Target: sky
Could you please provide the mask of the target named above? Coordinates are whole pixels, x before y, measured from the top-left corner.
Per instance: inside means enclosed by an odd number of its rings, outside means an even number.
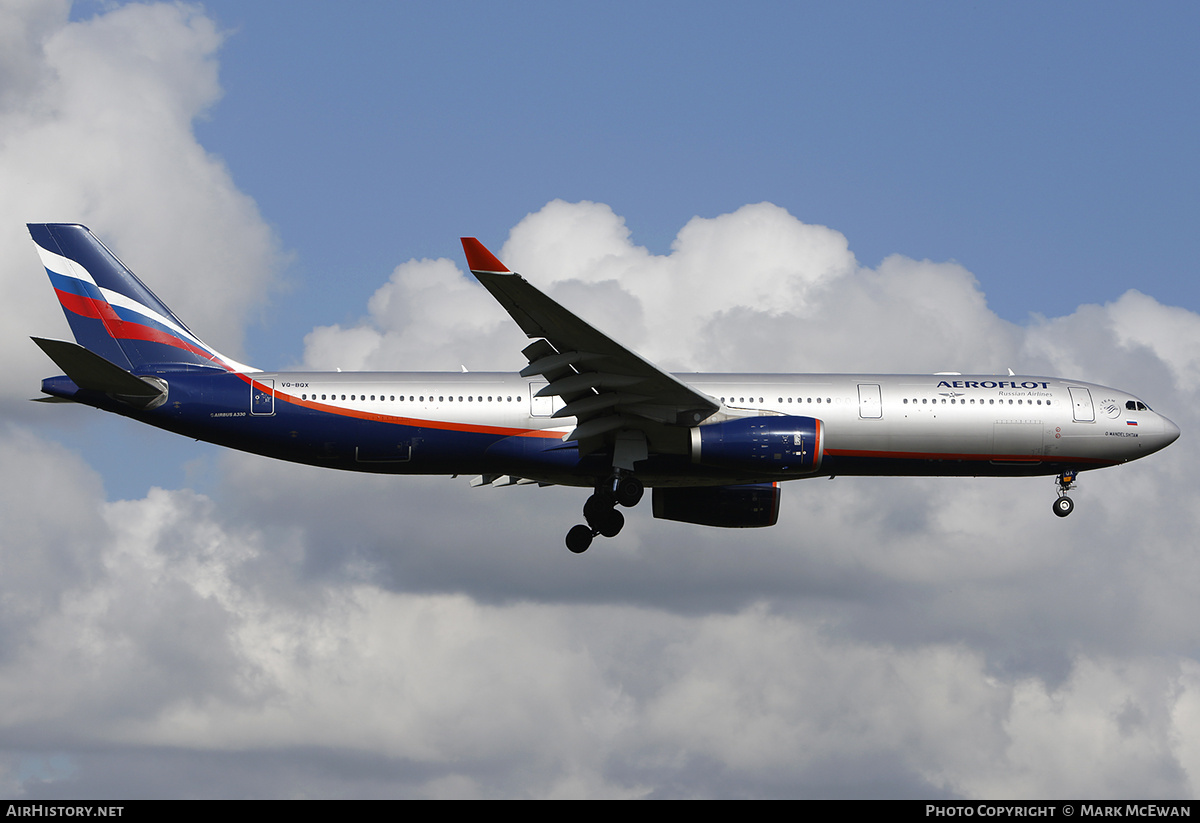
[[[1189,4],[575,3],[133,3],[0,0],[0,275],[11,305],[0,354],[0,795],[13,798],[146,797],[680,798],[684,797],[1189,798],[1200,792],[1200,563],[1196,551],[1200,502],[1200,290],[1194,277],[1198,210],[1196,8]],[[263,369],[519,370],[525,338],[464,268],[458,237],[476,235],[509,265],[588,320],[665,368],[683,371],[1017,372],[1071,377],[1130,390],[1181,426],[1180,441],[1143,462],[1082,475],[1071,518],[1053,517],[1054,480],[841,478],[786,483],[778,527],[726,531],[653,520],[646,505],[629,511],[623,534],[575,557],[561,543],[586,497],[578,488],[471,489],[465,479],[344,475],[220,450],[87,409],[27,402],[56,369],[27,338],[70,336],[23,224],[43,221],[85,222],[209,345]]]

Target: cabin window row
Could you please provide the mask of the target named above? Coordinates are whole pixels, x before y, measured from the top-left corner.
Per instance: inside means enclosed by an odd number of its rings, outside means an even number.
[[[1051,400],[1015,399],[1007,399],[1007,405],[1015,405],[1042,405],[1051,406]],[[976,399],[958,399],[952,398],[948,400],[943,397],[940,402],[943,406],[948,402],[952,405],[958,404],[959,405],[976,404]],[[931,401],[927,398],[912,398],[911,403],[915,405],[918,404],[929,404]],[[986,405],[994,405],[998,402],[995,398],[991,398],[986,401]],[[1000,398],[998,404],[1005,405],[1005,398]],[[904,398],[902,403],[908,405],[911,400]],[[931,402],[936,405],[940,400],[935,397]],[[979,398],[978,405],[984,405],[985,401]]]
[[[778,403],[814,403],[819,404],[823,403],[828,404],[833,402],[832,398],[810,397],[805,398],[797,397],[790,397],[786,398],[780,397],[777,400]],[[731,397],[720,397],[722,403],[735,403],[756,402],[760,404],[764,402],[764,397]]]

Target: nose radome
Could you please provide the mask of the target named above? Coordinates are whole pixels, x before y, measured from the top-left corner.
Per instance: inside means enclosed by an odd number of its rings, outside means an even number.
[[[1171,444],[1180,437],[1180,429],[1174,422],[1162,416],[1164,446]]]

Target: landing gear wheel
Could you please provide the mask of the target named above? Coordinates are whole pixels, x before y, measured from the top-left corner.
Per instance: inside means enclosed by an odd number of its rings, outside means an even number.
[[[607,538],[615,537],[621,530],[624,524],[624,515],[619,511],[614,509],[610,509],[601,516],[597,518],[593,525],[597,532],[601,535]]]
[[[644,491],[643,483],[632,476],[613,477],[609,485],[599,484],[594,493],[586,500],[583,510],[586,524],[573,527],[567,535],[566,542],[569,549],[576,554],[587,550],[596,535],[612,538],[619,534],[625,523],[624,515],[616,509],[618,502],[625,506],[633,506],[639,501]]]
[[[583,508],[584,517],[589,524],[593,524],[593,520],[603,516],[605,512],[611,510],[615,504],[613,497],[606,492],[597,492],[589,497]]]
[[[617,482],[615,492],[616,500],[621,506],[630,507],[637,505],[644,493],[644,486],[640,480],[631,475],[624,475]]]
[[[566,537],[566,544],[568,549],[573,553],[579,554],[585,552],[591,545],[593,538],[592,530],[588,526],[582,525],[575,525],[568,533]]]
[[[1072,499],[1064,495],[1058,498],[1053,505],[1053,510],[1056,515],[1060,517],[1065,517],[1072,513],[1074,507],[1074,503]]]

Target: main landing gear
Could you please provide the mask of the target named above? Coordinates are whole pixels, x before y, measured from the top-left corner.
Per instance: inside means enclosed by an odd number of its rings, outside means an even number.
[[[589,548],[595,536],[615,537],[624,526],[624,516],[615,506],[631,507],[636,505],[644,494],[644,485],[631,474],[616,473],[603,483],[597,485],[596,490],[585,503],[583,513],[587,524],[576,525],[566,535],[566,545],[572,553],[583,553]]]
[[[1053,512],[1060,517],[1065,517],[1071,514],[1074,509],[1074,501],[1065,494],[1074,486],[1077,475],[1077,471],[1071,470],[1059,474],[1057,478],[1058,496],[1053,505]]]

